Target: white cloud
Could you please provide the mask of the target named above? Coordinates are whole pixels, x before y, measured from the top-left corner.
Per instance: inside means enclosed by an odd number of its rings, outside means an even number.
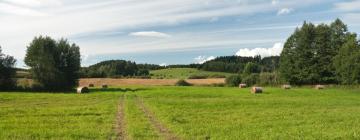
[[[283,49],[283,43],[275,43],[273,47],[271,48],[260,48],[250,49],[246,48],[244,49],[240,49],[236,54],[236,56],[255,57],[253,56],[260,55],[263,57],[274,56],[279,56],[281,53]]]
[[[168,34],[154,31],[143,31],[141,32],[133,32],[129,34],[130,36],[143,37],[148,37],[163,38],[167,38],[172,37]]]
[[[278,15],[283,15],[291,13],[293,10],[294,9],[287,8],[283,8],[279,10],[277,14]]]
[[[25,8],[9,4],[4,3],[0,3],[0,14],[3,13],[7,14],[11,14],[21,16],[46,16],[47,14],[34,10],[27,8]]]
[[[24,6],[31,7],[35,7],[52,6],[58,6],[62,5],[62,2],[59,0],[2,0],[5,2],[12,4]]]
[[[272,5],[278,5],[279,4],[279,0],[272,0]]]
[[[162,64],[158,64],[163,67],[167,67],[169,65],[166,63],[160,63]]]
[[[336,2],[335,7],[337,10],[346,11],[355,11],[360,10],[360,0],[352,0],[354,1],[344,2],[337,3]]]
[[[216,57],[212,56],[208,57],[204,56],[199,56],[193,59],[196,61],[194,62],[198,64],[202,64],[208,61],[214,60]]]

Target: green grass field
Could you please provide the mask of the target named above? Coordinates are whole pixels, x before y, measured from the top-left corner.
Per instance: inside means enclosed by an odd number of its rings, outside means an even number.
[[[152,76],[152,78],[159,79],[187,79],[192,76],[201,76],[211,78],[223,78],[230,75],[234,75],[230,73],[218,72],[214,72],[204,71],[196,69],[190,68],[167,68],[169,69],[165,69],[150,71],[150,73]]]
[[[309,88],[297,88],[290,90],[285,90],[278,88],[265,88],[264,94],[258,95],[250,94],[249,89],[204,87],[132,87],[131,90],[124,90],[116,89],[105,91],[93,89],[92,93],[87,95],[67,94],[6,93],[0,93],[0,139],[115,139],[118,131],[115,126],[119,121],[117,114],[119,103],[124,108],[121,122],[124,133],[122,134],[125,139],[168,139],[174,137],[174,139],[211,139],[222,140],[227,139],[231,140],[242,139],[360,139],[360,89],[347,89],[333,88],[322,90],[316,90]]]

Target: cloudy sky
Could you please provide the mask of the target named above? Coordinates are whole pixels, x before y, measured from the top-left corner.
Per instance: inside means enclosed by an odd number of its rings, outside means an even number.
[[[26,47],[36,35],[47,35],[57,39],[64,37],[77,44],[81,47],[82,63],[85,66],[109,59],[123,59],[135,61],[139,63],[172,64],[202,63],[217,56],[232,55],[250,56],[260,54],[264,56],[277,55],[281,52],[282,45],[286,39],[304,20],[316,23],[327,23],[339,17],[348,24],[351,31],[360,33],[360,0],[0,0],[0,44],[5,53],[15,56],[18,60],[18,67],[24,67],[22,60],[25,54]]]

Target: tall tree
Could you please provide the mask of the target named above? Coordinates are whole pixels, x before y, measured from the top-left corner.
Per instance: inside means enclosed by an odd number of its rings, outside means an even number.
[[[301,28],[296,30],[289,38],[285,44],[283,51],[281,55],[280,65],[280,69],[282,77],[287,81],[293,84],[308,84],[325,83],[323,84],[337,83],[337,79],[335,73],[334,58],[338,53],[340,47],[344,44],[346,39],[352,34],[348,32],[346,25],[340,20],[338,19],[330,25],[321,24],[317,26],[310,23],[305,22]]]
[[[347,41],[340,49],[338,54],[335,58],[334,65],[335,63],[336,69],[336,73],[339,80],[343,84],[351,85],[352,84],[359,84],[360,82],[360,46],[358,42],[356,40],[356,35],[352,35],[351,37],[348,37]]]
[[[14,66],[16,62],[16,61],[13,56],[6,55],[2,53],[1,45],[0,47],[0,90],[8,90],[14,87],[15,85],[14,76],[16,72],[15,68],[14,70]]]
[[[34,79],[39,83],[41,87],[47,90],[70,90],[78,85],[78,81],[80,66],[80,56],[79,47],[74,44],[70,45],[66,40],[62,39],[58,42],[49,37],[45,37],[39,36],[40,37],[35,37],[29,47],[28,45],[27,52],[25,58],[25,64],[31,67],[31,71]]]

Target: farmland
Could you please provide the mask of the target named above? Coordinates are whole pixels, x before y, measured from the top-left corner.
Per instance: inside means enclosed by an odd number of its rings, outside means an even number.
[[[147,87],[137,86],[133,87],[112,88],[107,90],[91,89],[91,94],[81,95],[66,93],[51,94],[47,93],[0,93],[0,139],[107,139],[111,138],[140,139],[245,139],[360,139],[360,134],[360,89],[330,88],[323,90],[315,90],[311,88],[296,88],[289,90],[283,90],[279,88],[265,88],[264,94],[254,95],[249,93],[249,89],[204,87]]]

